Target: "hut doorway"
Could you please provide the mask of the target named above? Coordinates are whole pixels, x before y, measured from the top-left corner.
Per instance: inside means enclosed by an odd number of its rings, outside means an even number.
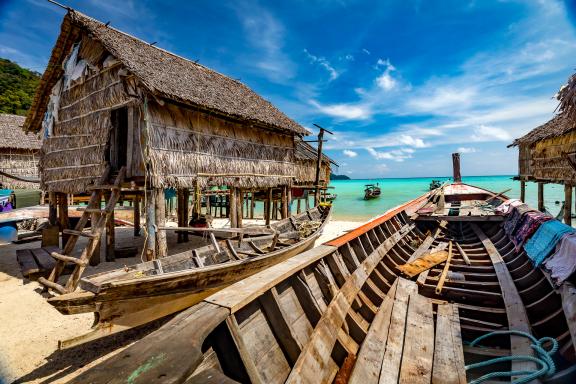
[[[127,165],[128,130],[128,107],[123,107],[111,111],[111,116],[112,130],[110,142],[110,164],[113,171],[118,171],[122,167]]]

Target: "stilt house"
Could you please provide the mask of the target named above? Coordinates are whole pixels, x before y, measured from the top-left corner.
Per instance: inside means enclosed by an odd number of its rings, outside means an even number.
[[[25,134],[22,129],[25,118],[21,116],[8,114],[0,114],[0,171],[7,174],[15,176],[15,178],[5,176],[0,173],[0,187],[5,189],[38,188],[38,184],[30,181],[38,179],[38,161],[39,157],[40,141],[34,134]]]
[[[295,157],[296,167],[296,184],[303,186],[312,186],[315,182],[318,154],[317,149],[313,147],[308,143],[302,140],[296,140],[296,147]],[[339,166],[336,162],[326,155],[322,154],[320,173],[320,184],[325,187],[329,184],[331,169],[332,165]]]
[[[281,112],[269,102],[238,81],[108,26],[71,9],[64,18],[59,36],[24,125],[26,132],[40,132],[43,138],[40,171],[42,186],[47,191],[57,193],[79,193],[87,191],[104,176],[109,167],[111,176],[125,168],[124,185],[149,190],[148,202],[156,201],[155,224],[163,225],[163,189],[168,188],[190,191],[213,185],[228,185],[237,202],[241,194],[240,189],[290,188],[295,177],[295,138],[309,133],[304,128]],[[148,222],[153,223],[154,206],[147,209]],[[235,208],[231,206],[232,225],[237,225]]]

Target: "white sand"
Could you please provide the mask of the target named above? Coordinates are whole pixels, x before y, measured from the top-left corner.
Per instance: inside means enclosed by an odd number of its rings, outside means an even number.
[[[39,294],[40,286],[37,282],[23,281],[16,258],[16,249],[39,248],[39,242],[18,245],[12,244],[0,245],[0,384],[14,381],[23,383],[56,382],[64,382],[91,366],[119,351],[125,346],[154,329],[154,326],[122,335],[115,335],[101,341],[94,342],[64,351],[57,350],[58,341],[82,335],[89,331],[93,321],[93,313],[66,316],[61,314],[55,309]],[[360,222],[330,221],[316,244],[320,244],[359,226]],[[86,270],[85,275],[121,267],[139,262],[139,258],[120,259],[114,263],[104,262],[96,267],[90,267]],[[143,239],[132,237],[132,228],[117,228],[117,246],[141,245]],[[204,242],[199,238],[193,236],[194,242],[175,244],[175,234],[169,232],[169,253],[177,253],[194,245],[198,246]],[[225,225],[225,221],[219,218],[213,225],[219,227]],[[78,247],[83,244],[79,241]]]

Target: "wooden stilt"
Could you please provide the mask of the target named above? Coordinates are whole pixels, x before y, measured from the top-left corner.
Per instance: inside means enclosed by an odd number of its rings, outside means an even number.
[[[305,195],[305,209],[308,210],[310,209],[310,205],[309,196],[307,192]]]
[[[70,236],[70,235],[63,233],[64,229],[69,229],[70,225],[69,226],[68,209],[68,198],[67,194],[59,193],[57,197],[58,205],[58,220],[60,227],[60,231],[62,231],[62,243],[61,247],[64,248],[64,247]]]
[[[272,188],[267,189],[267,197],[265,201],[265,223],[267,226],[270,225],[271,213],[271,204],[273,195],[272,194]]]
[[[49,221],[50,225],[57,225],[57,202],[56,193],[54,192],[49,192]]]
[[[237,215],[236,213],[237,221],[237,227],[241,229],[243,222],[243,205],[244,207],[243,200],[244,192],[239,188],[237,188],[236,191],[237,198],[237,202],[236,207],[237,205]]]
[[[540,182],[538,182],[538,210],[543,212],[544,210],[544,183]]]
[[[230,221],[230,227],[232,228],[236,228],[238,224],[237,217],[237,215],[238,211],[236,206],[237,204],[237,195],[235,186],[230,188],[229,197],[229,201],[230,209],[229,207]]]
[[[571,225],[572,221],[571,214],[572,216],[572,186],[569,184],[565,184],[564,189],[565,195],[564,216],[564,223],[567,225]]]
[[[187,227],[189,226],[189,219],[190,221],[189,212],[190,191],[187,187],[183,191],[183,208],[182,206],[183,222],[184,226]],[[189,241],[189,233],[185,232],[182,239],[185,243]],[[196,206],[196,204],[193,205]],[[201,211],[201,206],[200,209]]]
[[[114,207],[112,207],[111,211],[106,224],[106,261],[108,262],[115,261],[115,237],[114,214]],[[106,197],[106,204],[111,197],[109,193]]]
[[[288,217],[288,188],[287,186],[283,186],[281,192],[281,218],[284,219]]]
[[[291,212],[292,196],[292,190],[290,186],[287,186],[287,217],[289,217],[293,214]]]
[[[165,211],[165,197],[164,190],[159,188],[160,189],[156,189],[155,195],[156,199],[155,206],[155,222],[157,227],[164,227],[166,222]],[[167,249],[166,232],[158,230],[156,233],[156,254],[157,258],[162,258],[167,256]]]
[[[184,204],[183,199],[183,189],[178,189],[177,192],[177,222],[179,227],[184,227],[185,225],[183,221],[183,208]],[[179,243],[183,242],[183,232],[178,232],[177,235],[177,243]]]
[[[272,200],[272,219],[277,220],[277,216],[278,210],[277,202],[276,200]]]
[[[523,180],[521,180],[520,183],[520,200],[523,202],[525,202],[526,183],[524,180]]]
[[[155,189],[147,191],[146,202],[146,226],[147,236],[146,253],[146,257],[148,261],[156,259],[156,232],[154,224],[155,224],[155,211],[156,191]]]
[[[100,242],[98,242],[91,257],[89,261],[89,265],[96,266],[100,264],[101,260],[101,249]],[[94,227],[99,220],[101,215],[97,213],[91,213],[90,219],[91,227]],[[97,192],[96,203],[97,208],[101,208],[102,192]]]
[[[300,214],[301,212],[301,204],[302,198],[297,198],[297,214]]]
[[[250,219],[254,219],[254,214],[255,202],[254,197],[255,193],[253,190],[250,195]]]
[[[140,201],[140,196],[137,192],[134,197],[133,203],[134,215],[134,236],[140,236],[141,222]]]

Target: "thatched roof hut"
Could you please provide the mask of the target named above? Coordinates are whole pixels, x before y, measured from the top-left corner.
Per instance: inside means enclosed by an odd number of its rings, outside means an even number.
[[[22,128],[25,118],[21,116],[8,114],[0,114],[0,171],[10,174],[23,179],[38,179],[38,153],[40,146],[40,141],[34,134],[25,134]],[[38,184],[10,178],[0,175],[0,188],[16,189],[19,188],[37,188]]]
[[[40,170],[43,187],[50,191],[73,193],[82,192],[100,177],[109,163],[114,170],[126,165],[128,179],[157,188],[187,188],[210,185],[226,185],[244,188],[261,188],[291,184],[295,174],[294,161],[295,137],[307,134],[306,130],[242,83],[194,62],[173,54],[113,28],[71,9],[64,18],[59,36],[24,127],[29,132],[44,132]]]
[[[296,140],[296,150],[295,154],[296,168],[296,183],[300,185],[313,185],[315,181],[318,155],[317,149],[312,146],[308,143],[302,140]],[[331,165],[338,166],[336,162],[323,153],[322,158],[320,176],[320,184],[326,186],[329,182],[330,179]]]

